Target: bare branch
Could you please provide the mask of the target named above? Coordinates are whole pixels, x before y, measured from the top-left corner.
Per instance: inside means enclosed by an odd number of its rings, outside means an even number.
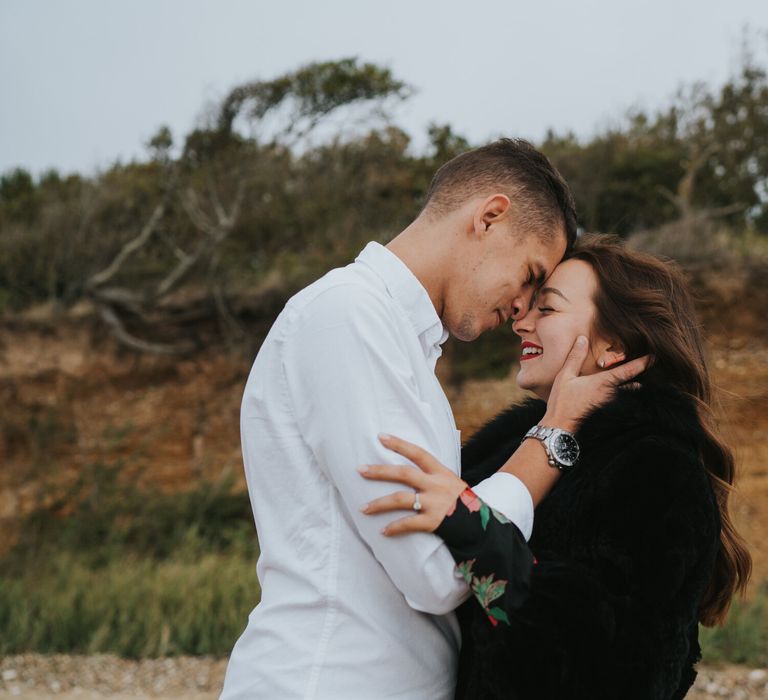
[[[665,186],[660,185],[656,186],[656,191],[660,194],[672,204],[679,210],[682,209],[679,197]]]
[[[164,202],[157,205],[149,219],[137,237],[125,244],[109,266],[100,272],[91,276],[87,283],[87,287],[94,288],[104,284],[114,277],[128,258],[134,253],[146,244],[164,213],[165,209],[165,204]]]
[[[182,206],[192,222],[198,229],[212,236],[215,235],[216,227],[210,221],[200,206],[196,192],[191,187],[186,190],[185,194],[181,199]]]
[[[226,214],[224,208],[218,195],[218,192],[215,184],[210,175],[206,178],[208,183],[208,194],[215,212],[217,219],[221,222],[226,218]]]
[[[137,351],[161,355],[177,355],[191,352],[194,348],[193,343],[164,344],[148,342],[136,337],[128,332],[119,318],[112,308],[105,304],[98,304],[98,309],[101,317],[105,322],[118,342],[124,346]]]
[[[245,332],[243,328],[232,313],[227,302],[226,297],[218,276],[219,265],[221,257],[220,251],[216,250],[212,255],[209,263],[208,272],[209,289],[215,304],[219,319],[221,329],[226,337],[244,338]]]
[[[686,165],[686,170],[677,187],[677,193],[684,212],[689,213],[691,209],[691,205],[695,183],[695,179],[698,173],[710,157],[720,149],[719,144],[714,143],[710,143],[698,152],[695,152]]]
[[[726,216],[730,214],[741,212],[746,208],[745,203],[737,202],[729,205],[703,210],[702,215],[705,218],[714,218]]]
[[[142,314],[141,310],[144,303],[144,297],[130,289],[115,287],[110,287],[99,289],[91,289],[91,295],[95,301],[112,306],[117,306],[128,309],[137,314]]]
[[[182,205],[195,226],[199,229],[208,234],[209,238],[198,245],[197,250],[180,258],[178,263],[157,286],[153,295],[155,299],[161,298],[170,292],[188,273],[196,263],[221,245],[234,227],[237,219],[244,196],[245,188],[243,181],[239,181],[237,191],[230,212],[226,213],[214,190],[211,191],[217,202],[216,210],[218,219],[217,223],[212,223],[208,217],[202,210],[199,205],[196,193],[191,188],[187,190],[186,196],[182,201]]]
[[[158,283],[152,296],[155,300],[161,298],[169,293],[184,277],[192,268],[201,256],[205,246],[200,246],[198,252],[190,255],[188,254],[183,258],[179,262],[169,273],[165,278]]]

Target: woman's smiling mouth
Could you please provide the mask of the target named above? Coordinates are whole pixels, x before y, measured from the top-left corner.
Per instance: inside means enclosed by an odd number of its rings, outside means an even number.
[[[543,348],[529,341],[523,341],[522,346],[521,360],[528,360],[533,359],[540,356],[543,352]]]

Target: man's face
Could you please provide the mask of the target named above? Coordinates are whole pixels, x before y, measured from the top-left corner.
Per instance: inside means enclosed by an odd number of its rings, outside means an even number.
[[[498,327],[528,309],[534,292],[552,272],[564,255],[566,247],[565,235],[561,232],[546,241],[536,234],[517,233],[509,229],[509,224],[501,223],[484,239],[469,243],[462,266],[464,273],[451,281],[442,320],[452,335],[460,340],[472,341],[484,332]]]

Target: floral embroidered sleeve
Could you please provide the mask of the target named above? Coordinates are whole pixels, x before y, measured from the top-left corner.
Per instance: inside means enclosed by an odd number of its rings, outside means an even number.
[[[511,611],[521,606],[527,598],[532,567],[535,561],[520,530],[502,514],[492,509],[468,487],[459,497],[436,531],[446,543],[457,564],[456,569],[469,584],[476,599],[494,627],[501,623],[508,625]]]

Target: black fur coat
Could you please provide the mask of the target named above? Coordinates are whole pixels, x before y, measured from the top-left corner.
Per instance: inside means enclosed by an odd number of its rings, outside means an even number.
[[[611,402],[593,411],[582,422],[577,434],[582,455],[574,470],[564,474],[536,510],[530,547],[538,562],[532,569],[528,599],[512,616],[510,625],[493,627],[479,605],[472,598],[458,610],[463,636],[457,698],[662,700],[683,698],[696,676],[694,665],[699,658],[697,609],[712,572],[719,541],[720,522],[715,498],[699,455],[703,432],[691,400],[672,389],[645,384],[640,390],[621,389]],[[480,430],[462,449],[463,477],[472,485],[497,471],[519,444],[523,434],[543,417],[544,402],[534,401],[508,409]]]

